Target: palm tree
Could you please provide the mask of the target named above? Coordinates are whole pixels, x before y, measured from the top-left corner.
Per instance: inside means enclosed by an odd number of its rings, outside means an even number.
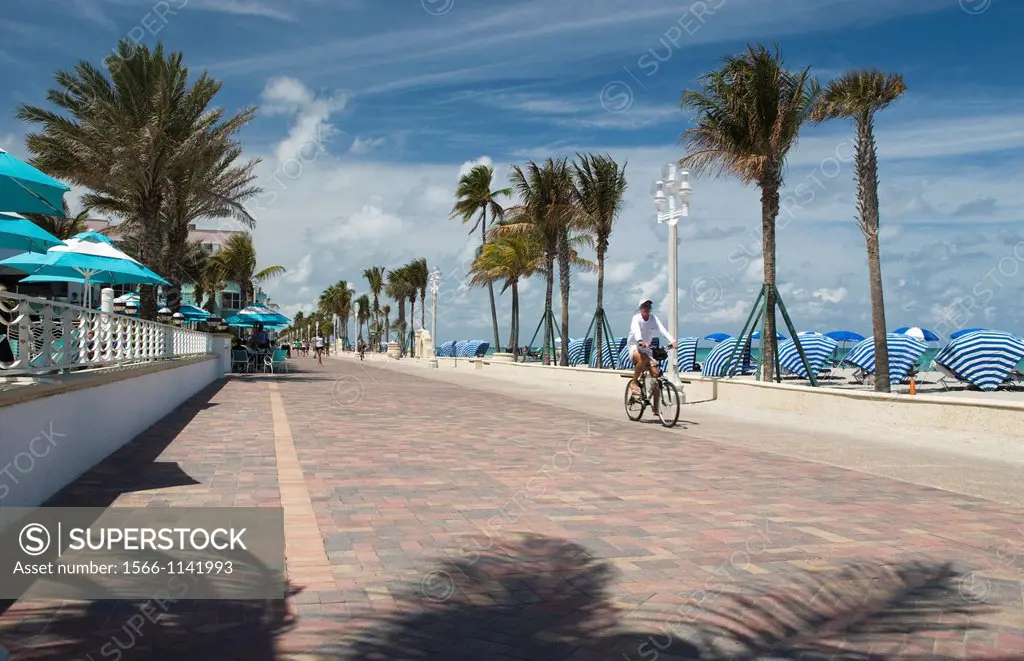
[[[380,308],[379,301],[379,297],[383,290],[384,284],[384,277],[385,267],[379,266],[375,266],[364,269],[363,273],[363,277],[367,280],[371,295],[373,296],[372,307],[372,313],[379,323]]]
[[[200,200],[218,216],[240,212],[242,200],[260,190],[246,183],[237,189],[219,187],[225,182],[212,173],[238,170],[231,164],[240,152],[232,136],[255,117],[255,109],[247,108],[232,116],[211,106],[222,84],[204,73],[191,81],[181,53],[166,53],[160,43],[153,50],[123,38],[110,58],[119,65],[108,67],[109,75],[101,68],[82,60],[70,71],[59,71],[55,77],[58,87],[49,91],[46,98],[57,110],[22,104],[16,113],[21,120],[41,127],[41,133],[31,133],[25,141],[36,167],[90,191],[81,198],[85,211],[98,211],[122,221],[123,232],[138,234],[139,260],[159,272],[165,268],[166,219],[179,216],[176,212],[168,213],[167,204],[186,205]],[[156,318],[155,288],[146,286],[142,291],[142,313],[145,318]],[[193,184],[188,193],[177,189],[185,178]],[[204,172],[189,178],[194,168]]]
[[[391,305],[385,304],[381,306],[381,312],[384,317],[384,327],[383,325],[385,342],[390,341],[390,326],[389,317],[391,310]]]
[[[320,307],[331,315],[336,315],[340,318],[342,325],[341,337],[343,346],[348,346],[348,322],[351,314],[352,298],[352,292],[349,288],[347,281],[341,280],[326,289],[321,296]]]
[[[538,232],[494,236],[481,248],[471,268],[471,284],[477,286],[502,280],[504,284],[499,294],[510,288],[512,293],[509,347],[519,347],[520,318],[518,285],[520,280],[531,276],[541,268],[543,263],[543,244]]]
[[[410,327],[410,339],[412,348],[411,355],[415,356],[415,325],[414,318],[415,302],[418,294],[421,298],[421,327],[423,327],[425,304],[425,294],[429,277],[429,269],[425,258],[418,258],[408,263],[405,268],[410,294]]]
[[[523,167],[513,165],[510,175],[512,186],[520,200],[520,204],[508,210],[509,222],[498,225],[496,235],[536,232],[543,246],[542,270],[546,275],[544,347],[544,363],[549,364],[549,341],[554,336],[553,316],[554,260],[560,261],[560,282],[562,293],[562,335],[568,338],[568,306],[570,257],[573,239],[568,228],[575,227],[577,220],[571,176],[565,159],[549,159],[541,166],[531,160]],[[563,364],[568,365],[567,351],[563,351]]]
[[[768,287],[762,348],[765,381],[773,379],[776,348],[776,250],[775,231],[787,155],[797,141],[799,129],[807,118],[817,95],[817,86],[809,77],[809,68],[797,73],[786,70],[780,53],[759,45],[750,47],[742,54],[727,57],[721,69],[707,73],[700,78],[701,89],[684,91],[680,106],[696,113],[695,125],[683,133],[682,140],[687,153],[680,161],[681,166],[692,168],[696,174],[727,175],[736,176],[742,183],[757,185],[761,191],[761,207],[764,284]]]
[[[356,311],[356,317],[359,330],[359,335],[364,337],[369,338],[369,325],[371,310],[371,305],[369,297],[366,293],[355,299]],[[363,326],[365,322],[367,330],[365,337],[363,334]]]
[[[242,306],[245,307],[255,300],[256,285],[286,272],[283,266],[271,266],[257,271],[257,262],[255,249],[250,233],[238,233],[231,236],[218,254],[213,257],[221,276],[223,280],[238,283],[242,290]]]
[[[405,301],[416,295],[409,282],[408,273],[408,266],[404,266],[387,272],[388,280],[386,287],[386,294],[398,303],[398,319],[396,323],[396,327],[400,334],[399,336],[402,354],[404,355],[406,322],[405,311]]]
[[[826,85],[810,115],[816,123],[839,118],[854,118],[856,129],[855,174],[858,193],[857,207],[859,225],[866,241],[872,309],[872,323],[875,346],[875,389],[879,392],[890,392],[889,365],[883,290],[880,260],[879,230],[878,169],[876,146],[873,130],[875,113],[887,107],[905,93],[906,85],[902,75],[885,73],[877,70],[853,70]]]
[[[626,188],[625,163],[621,168],[610,155],[577,155],[577,161],[574,165],[574,175],[576,196],[583,225],[593,237],[596,245],[597,267],[597,309],[595,314],[596,334],[596,350],[597,366],[603,365],[603,323],[605,318],[603,307],[604,266],[611,233],[616,219],[621,209]]]
[[[486,244],[488,236],[487,227],[489,213],[491,221],[495,221],[503,217],[504,210],[497,200],[499,197],[508,196],[512,192],[508,188],[492,190],[494,169],[486,165],[477,165],[460,178],[456,193],[458,199],[451,212],[451,217],[461,219],[464,224],[475,218],[477,219],[469,233],[472,234],[479,226],[481,234],[481,243]],[[500,347],[500,341],[493,285],[489,283],[488,288],[493,329],[494,345],[496,352]]]
[[[34,214],[24,214],[25,218],[57,238],[63,241],[71,238],[77,234],[87,230],[86,221],[89,215],[88,211],[83,210],[72,218],[66,200],[63,205],[63,217]]]

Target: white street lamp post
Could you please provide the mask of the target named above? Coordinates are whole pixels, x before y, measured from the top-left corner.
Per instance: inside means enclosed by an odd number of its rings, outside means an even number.
[[[437,333],[436,329],[437,315],[437,301],[442,275],[439,269],[436,266],[429,274],[428,282],[431,294],[432,310],[432,319],[431,334],[433,349],[433,353],[430,357],[428,364],[429,368],[438,368],[437,353]]]
[[[678,301],[677,226],[680,218],[689,216],[689,203],[692,193],[688,171],[677,171],[675,164],[668,164],[663,169],[662,178],[655,183],[654,200],[659,224],[667,222],[669,227],[668,252],[669,330],[675,345],[678,341]],[[676,346],[669,352],[669,378],[675,384],[679,385],[678,360],[678,347]]]

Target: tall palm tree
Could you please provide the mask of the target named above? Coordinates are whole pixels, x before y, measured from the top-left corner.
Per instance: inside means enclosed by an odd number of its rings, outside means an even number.
[[[26,141],[34,165],[51,174],[88,190],[81,200],[85,211],[97,211],[121,220],[124,232],[138,234],[139,260],[159,272],[164,270],[167,206],[171,200],[210,200],[218,195],[212,188],[222,182],[208,168],[212,162],[233,171],[232,161],[240,152],[232,136],[255,117],[255,108],[246,108],[231,117],[212,104],[222,84],[203,73],[191,81],[181,53],[166,53],[161,43],[152,49],[123,38],[109,59],[118,62],[107,71],[82,60],[70,71],[60,71],[54,76],[58,86],[48,92],[47,99],[57,110],[27,105],[20,106],[17,113],[20,120],[40,126],[42,132],[29,134]],[[239,191],[243,197],[235,198],[228,188],[229,198],[213,201],[214,215],[237,213],[244,198],[260,190],[246,183]],[[142,316],[155,319],[156,300],[154,287],[142,287]],[[196,167],[206,173],[193,179],[195,195],[176,191],[183,175]]]
[[[218,254],[213,257],[223,280],[238,283],[242,290],[242,307],[247,306],[255,300],[255,289],[258,284],[285,273],[285,268],[281,266],[270,266],[257,271],[256,251],[250,234],[246,233],[239,233],[231,236]]]
[[[384,327],[383,325],[385,342],[390,341],[390,323],[389,316],[391,311],[391,307],[388,303],[381,306],[381,312],[384,317]]]
[[[510,288],[512,293],[509,347],[514,348],[519,346],[520,316],[518,283],[524,278],[530,277],[543,266],[543,241],[537,232],[492,237],[481,249],[471,267],[471,284],[477,286],[498,281],[504,282],[500,295]]]
[[[681,106],[696,113],[695,125],[683,133],[682,140],[687,152],[679,163],[690,168],[697,174],[732,175],[745,184],[755,184],[761,189],[761,202],[764,284],[768,286],[764,332],[761,339],[765,381],[773,379],[776,348],[776,250],[775,231],[787,155],[797,141],[799,129],[807,118],[816,98],[818,87],[809,77],[809,68],[795,73],[787,70],[777,49],[773,52],[760,45],[750,45],[746,52],[726,58],[722,67],[700,77],[700,90],[688,90],[683,93]]]
[[[348,346],[349,342],[348,329],[349,320],[353,303],[352,296],[352,292],[346,280],[341,280],[327,288],[322,296],[326,308],[332,315],[336,315],[340,318],[342,326],[341,336],[343,346]]]
[[[621,167],[610,155],[578,155],[573,168],[577,202],[583,225],[595,240],[597,263],[597,309],[595,314],[596,334],[597,365],[602,365],[604,311],[603,306],[604,268],[611,233],[621,208],[627,186],[624,163]]]
[[[363,337],[369,338],[369,324],[371,313],[371,303],[368,295],[364,294],[355,299],[356,311],[356,317],[359,330],[359,335]],[[363,335],[363,326],[365,322],[367,333]]]
[[[372,303],[372,314],[379,323],[380,308],[379,297],[383,290],[384,284],[384,277],[385,267],[379,266],[373,266],[363,270],[363,276],[367,281],[370,292],[373,298]]]
[[[477,165],[460,179],[456,192],[457,201],[453,207],[451,216],[462,220],[464,224],[476,218],[475,222],[469,233],[472,234],[479,226],[481,235],[481,244],[486,244],[488,236],[488,214],[493,222],[503,217],[504,210],[497,198],[510,196],[511,190],[507,188],[492,190],[494,169],[486,165]],[[493,329],[494,346],[497,351],[500,345],[497,316],[493,285],[489,283],[488,288]]]
[[[878,171],[876,147],[873,129],[875,113],[886,108],[906,92],[906,85],[902,75],[885,73],[877,70],[853,70],[827,84],[811,113],[811,117],[816,123],[839,118],[854,119],[856,127],[855,175],[858,194],[857,206],[859,226],[866,240],[872,310],[872,327],[875,346],[875,389],[879,392],[890,392],[890,380],[883,289],[880,261],[879,228]]]
[[[429,269],[425,258],[418,258],[408,263],[405,268],[410,294],[410,344],[412,348],[411,355],[415,356],[415,326],[414,315],[416,296],[420,296],[421,304],[421,327],[423,327],[425,304],[425,295],[429,277]]]
[[[513,189],[520,199],[520,204],[508,210],[508,222],[498,225],[496,235],[536,232],[543,245],[542,271],[546,274],[544,348],[544,363],[549,364],[549,342],[554,333],[553,313],[554,262],[557,258],[560,264],[560,288],[562,292],[562,335],[568,338],[568,308],[570,256],[573,251],[573,236],[569,229],[576,226],[578,221],[571,176],[566,160],[548,158],[542,166],[530,160],[525,166],[512,166],[510,176]],[[568,365],[567,351],[563,351],[563,364]]]
[[[405,333],[407,326],[405,312],[405,301],[410,299],[416,294],[409,281],[409,272],[408,265],[388,271],[388,282],[386,286],[386,294],[398,303],[398,318],[396,325],[399,335],[402,355],[404,355],[406,338]]]

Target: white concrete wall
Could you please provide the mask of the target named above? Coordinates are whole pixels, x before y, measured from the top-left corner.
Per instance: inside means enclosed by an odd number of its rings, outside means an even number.
[[[82,387],[58,394],[0,407],[0,507],[28,507],[40,505],[64,487],[169,413],[186,400],[223,375],[220,359],[212,357],[203,360],[89,387]]]

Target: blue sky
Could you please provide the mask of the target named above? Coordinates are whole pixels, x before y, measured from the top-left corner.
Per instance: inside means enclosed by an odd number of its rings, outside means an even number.
[[[941,330],[980,325],[1024,333],[1024,227],[1021,223],[1024,104],[1019,27],[1024,5],[1006,0],[705,0],[691,3],[665,0],[288,0],[39,0],[7,6],[1,27],[0,144],[22,156],[25,128],[12,117],[18,102],[41,103],[55,71],[83,58],[97,63],[122,35],[184,52],[189,65],[224,80],[220,103],[231,109],[258,104],[259,116],[242,136],[249,154],[263,159],[256,240],[262,262],[286,266],[289,274],[266,287],[286,311],[309,310],[324,286],[344,277],[363,290],[360,274],[370,264],[393,266],[422,255],[444,271],[446,296],[439,324],[441,338],[490,338],[486,293],[464,287],[464,270],[477,240],[447,218],[458,173],[476,162],[492,163],[503,179],[509,164],[582,151],[607,152],[627,163],[630,190],[609,253],[607,309],[622,332],[639,295],[667,309],[665,228],[655,224],[648,191],[662,164],[682,155],[677,139],[689,120],[677,107],[680,92],[746,42],[778,43],[791,68],[810,66],[823,80],[852,67],[876,67],[905,74],[910,92],[876,121],[881,174],[883,265],[889,326],[921,324]],[[851,125],[837,122],[806,128],[790,160],[778,239],[778,281],[797,326],[822,330],[848,327],[865,333],[870,325],[864,244],[854,221]],[[680,229],[680,328],[684,335],[738,330],[760,283],[758,191],[724,179],[695,181],[691,219]],[[594,307],[595,278],[582,273],[574,278],[571,306],[573,337],[583,332]],[[524,286],[523,328],[535,327],[544,290],[539,279]],[[507,329],[508,300],[501,300],[502,328]]]

